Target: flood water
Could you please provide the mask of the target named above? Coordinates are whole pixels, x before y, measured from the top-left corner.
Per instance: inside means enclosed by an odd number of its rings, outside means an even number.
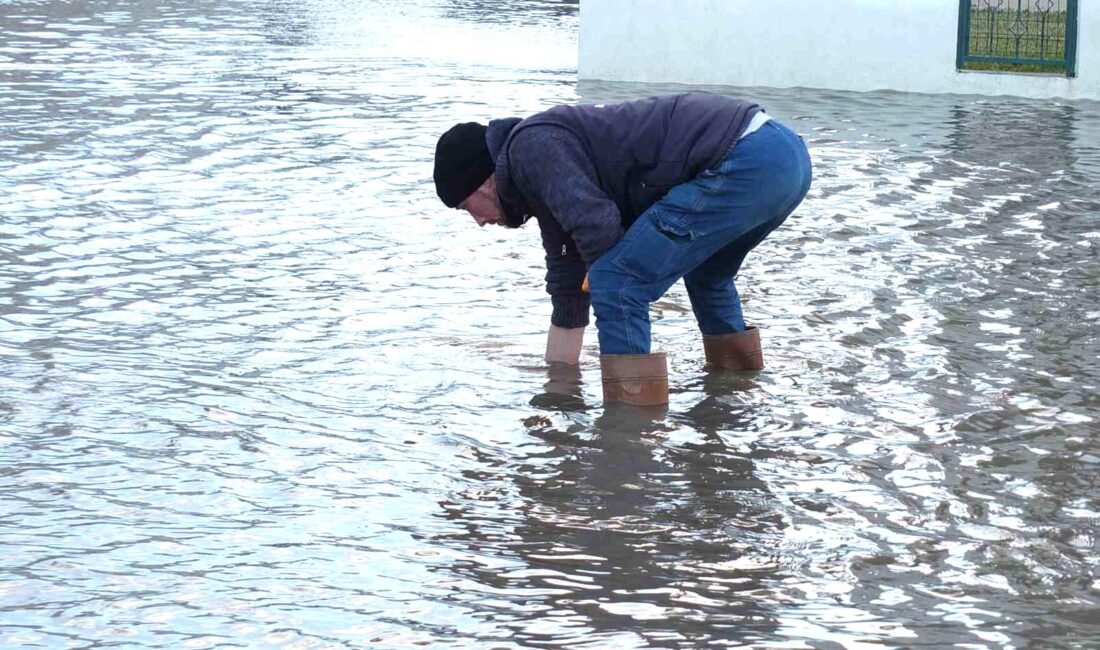
[[[540,360],[550,311],[537,229],[482,228],[438,203],[430,179],[435,138],[454,122],[526,115],[557,103],[613,101],[686,88],[576,81],[577,5],[550,1],[132,0],[7,0],[0,13],[0,648],[941,648],[1100,647],[1097,529],[1100,465],[1100,103],[747,88],[710,88],[757,101],[808,140],[816,181],[803,206],[748,259],[739,279],[748,321],[762,327],[768,368],[762,373],[708,374],[682,284],[653,308],[655,347],[670,354],[671,403],[666,413],[602,407],[594,327],[577,373],[549,371]]]

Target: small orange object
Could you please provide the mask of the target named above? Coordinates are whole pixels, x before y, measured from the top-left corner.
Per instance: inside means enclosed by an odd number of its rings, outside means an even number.
[[[588,293],[589,291],[589,284],[588,275],[586,274],[583,281],[582,286],[581,288],[582,292]]]

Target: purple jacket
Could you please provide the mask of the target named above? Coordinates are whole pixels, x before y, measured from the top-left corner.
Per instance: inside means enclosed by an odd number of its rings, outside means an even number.
[[[533,215],[538,221],[546,254],[547,290],[553,301],[552,324],[564,327],[579,327],[588,324],[589,298],[580,289],[587,268],[614,245],[630,225],[673,186],[687,181],[718,162],[733,145],[760,107],[751,103],[716,94],[697,93],[650,98],[617,104],[558,106],[523,120],[514,118],[489,122],[487,143],[496,165],[495,176],[507,226],[518,227]]]

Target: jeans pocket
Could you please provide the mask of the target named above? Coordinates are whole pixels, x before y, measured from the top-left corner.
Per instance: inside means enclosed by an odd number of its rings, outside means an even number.
[[[614,260],[614,264],[621,270],[646,283],[656,282],[663,279],[678,269],[690,248],[693,236],[690,230],[675,218],[664,218],[660,215],[644,215],[631,228],[624,240],[624,245]]]

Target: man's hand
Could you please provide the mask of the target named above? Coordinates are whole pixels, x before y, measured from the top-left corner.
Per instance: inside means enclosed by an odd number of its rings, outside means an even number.
[[[545,359],[548,364],[563,363],[573,365],[578,364],[583,341],[585,327],[573,328],[564,328],[551,325],[548,335]]]

